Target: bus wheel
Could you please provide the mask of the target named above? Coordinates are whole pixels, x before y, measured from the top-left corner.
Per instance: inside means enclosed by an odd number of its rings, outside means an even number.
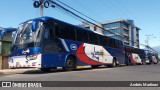
[[[71,71],[75,69],[76,65],[76,64],[75,60],[71,57],[69,57],[66,62],[66,66],[62,68],[66,71]]]
[[[95,68],[99,68],[99,65],[92,65],[90,66],[94,69]]]
[[[107,67],[111,67],[109,68],[114,67],[117,65],[116,60],[117,59],[113,58],[113,61],[111,65],[107,65]]]
[[[46,72],[52,71],[51,70],[51,68],[41,68],[41,71]]]

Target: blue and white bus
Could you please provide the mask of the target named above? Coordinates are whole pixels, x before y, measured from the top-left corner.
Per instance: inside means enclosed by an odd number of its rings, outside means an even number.
[[[158,57],[158,53],[154,51],[149,50],[145,50],[145,63],[148,64],[153,64],[151,63],[156,64],[159,62]]]
[[[126,63],[127,65],[140,64],[144,64],[145,60],[145,50],[137,48],[136,48],[129,46],[125,46],[125,53]]]
[[[49,71],[53,68],[59,67],[63,67],[64,70],[68,70],[69,71],[73,70],[78,66],[91,65],[93,68],[98,67],[101,65],[106,65],[112,67],[116,66],[118,64],[125,64],[125,54],[124,47],[122,41],[110,38],[106,36],[101,35],[90,30],[79,26],[72,25],[56,19],[49,17],[42,17],[40,18],[32,19],[20,24],[18,28],[18,29],[15,40],[10,53],[9,66],[10,68],[31,67],[35,67],[39,68],[43,71]]]

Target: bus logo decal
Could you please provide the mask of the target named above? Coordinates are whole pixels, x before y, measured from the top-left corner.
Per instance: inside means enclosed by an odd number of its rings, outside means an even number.
[[[23,50],[22,53],[23,54],[29,53],[30,51],[28,48],[27,50]]]
[[[99,51],[96,51],[94,46],[94,50],[95,51],[91,52],[92,58],[96,58],[99,62],[99,56],[102,55],[103,57],[104,54],[103,49]]]
[[[75,44],[71,44],[70,46],[71,50],[77,50],[77,45]]]

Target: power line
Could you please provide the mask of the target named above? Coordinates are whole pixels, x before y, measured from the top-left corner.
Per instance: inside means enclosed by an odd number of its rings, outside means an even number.
[[[54,1],[50,0],[47,0],[50,2],[60,8],[70,13],[70,14],[75,16],[81,19],[86,22],[91,24],[103,30],[107,30],[106,29],[95,24],[91,22],[86,19],[85,19],[78,15],[66,8],[59,4]],[[80,12],[67,5],[68,8],[72,9],[78,13],[80,14],[81,13],[81,15],[86,16],[84,17],[89,17],[85,15]],[[115,35],[116,36],[118,36],[122,38],[123,40],[123,37],[112,32],[108,30],[107,29],[108,32]],[[95,20],[98,24],[100,22],[98,22]],[[91,19],[90,16],[89,18]],[[92,20],[94,20],[93,18]]]
[[[64,3],[58,0],[57,0],[58,2],[64,5],[74,11],[86,17],[95,22],[101,24],[99,22],[94,19],[93,19],[86,15],[78,11]]]
[[[93,15],[95,15],[93,16],[99,18],[103,20],[107,19],[101,16],[97,13],[92,10],[84,4],[86,2],[82,3],[77,0],[74,2],[74,0],[69,0],[70,1],[75,4],[79,5],[83,8],[80,9],[87,10],[87,12],[89,12]],[[68,0],[67,0],[67,1],[68,1]]]
[[[60,9],[66,12],[68,13],[66,14],[69,14],[77,18],[81,19],[81,20],[91,24],[103,30],[105,30],[115,35],[116,36],[118,36],[122,38],[122,39],[126,39],[125,38],[110,31],[105,29],[105,28],[99,26],[91,22],[86,19],[85,19],[82,17],[78,15],[66,8],[59,4],[54,1],[50,0],[46,0],[48,1]],[[70,9],[72,9],[78,13],[78,12],[82,14],[81,15],[85,16],[84,15],[84,14],[80,12],[67,5],[68,9],[70,7]],[[131,40],[128,40],[134,43],[137,43]],[[139,42],[138,45],[140,45]],[[87,17],[88,17],[88,16],[87,15]],[[89,16],[89,18],[90,18],[90,17]],[[96,22],[97,22],[97,21],[96,20]]]

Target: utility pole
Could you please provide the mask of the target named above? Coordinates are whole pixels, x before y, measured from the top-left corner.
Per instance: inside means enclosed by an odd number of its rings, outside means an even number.
[[[40,4],[41,2],[40,9],[40,14],[41,18],[43,15],[44,5],[43,7],[44,3],[43,5],[44,1],[45,0],[39,0]]]
[[[34,8],[40,8],[40,15],[42,18],[43,14],[44,8],[48,8],[50,5],[50,3],[46,0],[35,0],[33,4]]]
[[[148,35],[144,35],[148,38],[144,41],[148,44],[146,45],[149,46],[149,40],[157,37],[149,38],[153,36],[153,35],[148,34]]]

